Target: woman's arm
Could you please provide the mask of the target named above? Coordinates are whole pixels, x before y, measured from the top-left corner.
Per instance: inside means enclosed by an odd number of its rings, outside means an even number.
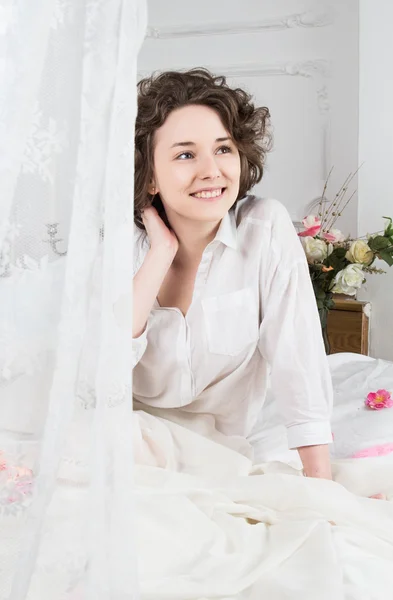
[[[172,263],[178,249],[178,242],[174,233],[167,228],[155,209],[151,207],[144,212],[143,220],[150,243],[150,248],[141,267],[133,279],[133,338],[138,338],[145,330],[148,318],[165,277]]]
[[[261,353],[270,364],[272,391],[286,427],[289,448],[298,450],[306,476],[331,478],[329,446],[332,441],[330,421],[333,399],[333,389],[329,367],[323,344],[320,321],[305,254],[287,211],[281,206],[277,206],[272,221],[269,249],[262,258],[260,279],[262,316],[259,345]]]
[[[306,446],[300,447],[297,449],[303,465],[303,471],[305,476],[310,477],[329,479],[332,479],[332,474],[329,450],[329,446],[325,444],[324,445]]]
[[[148,318],[163,281],[173,260],[171,254],[163,249],[156,248],[156,249],[151,248],[148,252],[144,261],[141,267],[133,280],[133,338],[138,338],[145,330]]]
[[[305,448],[301,452],[301,458],[310,457],[309,461],[313,463],[313,473],[321,460],[319,451],[307,449],[326,447],[332,442],[330,421],[333,398],[332,382],[324,349],[319,319],[307,265],[300,261],[288,269],[283,265],[276,269],[263,298],[263,310],[259,346],[262,354],[271,365],[271,381],[272,391],[287,430],[288,444],[291,449]]]

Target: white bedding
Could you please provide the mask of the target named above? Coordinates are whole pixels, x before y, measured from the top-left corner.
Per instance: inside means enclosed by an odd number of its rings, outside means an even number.
[[[199,600],[221,599],[254,600],[265,598],[269,600],[389,600],[393,595],[393,454],[381,458],[333,461],[335,482],[305,479],[289,466],[274,461],[253,468],[245,458],[194,435],[173,424],[140,413],[142,432],[147,430],[146,441],[161,438],[163,444],[148,452],[148,459],[154,464],[154,455],[170,460],[172,469],[191,471],[194,476],[141,466],[137,470],[140,522],[141,581],[144,599]],[[335,392],[333,426],[335,442],[332,454],[336,459],[350,456],[363,448],[393,441],[393,410],[369,411],[363,401],[368,393],[382,387],[393,391],[393,363],[350,354],[329,357]],[[269,398],[262,420],[265,426],[253,438],[256,457],[298,464],[297,453],[285,450],[285,431],[278,425],[274,407],[274,398]],[[365,496],[384,491],[388,496],[388,503],[370,499]],[[244,517],[259,521],[253,526]]]
[[[393,397],[393,363],[353,354],[339,354],[328,357],[333,378],[334,390],[334,407],[332,425],[335,437],[335,442],[332,449],[333,455],[338,458],[350,457],[356,452],[375,445],[393,443],[393,409],[371,410],[363,405],[368,393],[383,388],[391,392]]]
[[[350,458],[358,451],[381,444],[393,443],[393,409],[384,409],[377,411],[366,408],[364,402],[369,392],[384,388],[393,393],[393,363],[356,354],[340,353],[328,357],[334,388],[334,406],[332,420],[332,428],[335,440],[331,447],[332,458]],[[300,462],[297,451],[288,451],[285,430],[280,423],[280,418],[277,413],[273,395],[270,393],[255,429],[249,439],[254,448],[256,462],[276,460],[281,460],[300,467]]]
[[[142,600],[392,600],[393,594],[393,454],[375,459],[340,460],[334,462],[334,482],[304,478],[299,471],[284,463],[271,462],[255,466],[246,457],[175,424],[139,411],[135,416],[135,434],[140,437],[135,453],[140,464],[135,468],[139,569]],[[372,413],[363,408],[365,394],[380,387],[393,388],[393,364],[351,355],[330,358],[337,400],[334,417],[335,456],[346,456],[366,446],[392,440],[389,434],[393,420],[393,408]],[[61,563],[61,554],[76,550],[81,543],[80,534],[72,525],[77,505],[77,494],[83,494],[83,488],[66,490],[64,484],[57,491],[52,508],[52,530],[50,539],[56,541],[56,560]],[[47,582],[54,583],[54,574],[45,569],[35,581],[29,600],[54,600]],[[270,438],[276,440],[271,458],[276,460],[283,453],[281,431],[265,431],[256,442]],[[120,578],[114,584],[117,592],[107,598],[130,598],[126,584]],[[372,500],[365,497],[378,492],[386,493],[389,501]],[[267,423],[275,424],[271,399],[267,405]],[[43,560],[50,560],[54,548],[52,542]],[[121,522],[122,514],[114,514],[112,518]],[[71,478],[72,474],[63,472],[63,476]],[[77,598],[84,599],[82,592]]]

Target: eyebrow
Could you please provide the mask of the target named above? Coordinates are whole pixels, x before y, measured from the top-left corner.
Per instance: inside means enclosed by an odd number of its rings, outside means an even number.
[[[179,142],[172,145],[171,148],[180,147],[190,146],[194,146],[196,145],[195,142],[189,141],[185,141],[183,142]],[[220,138],[215,139],[215,143],[227,141],[229,141],[232,139],[229,137],[224,137]]]

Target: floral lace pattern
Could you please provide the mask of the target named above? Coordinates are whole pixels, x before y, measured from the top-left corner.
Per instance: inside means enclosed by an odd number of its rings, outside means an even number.
[[[57,154],[62,154],[68,142],[67,137],[66,130],[61,128],[59,124],[52,116],[45,116],[36,103],[33,115],[31,131],[26,143],[24,158],[22,164],[22,172],[25,173],[37,174],[44,183],[54,184],[55,176],[55,160]]]
[[[114,319],[113,306],[132,286],[132,238],[120,247],[116,240],[133,224],[133,132],[136,109],[136,56],[146,28],[145,0],[56,0],[7,2],[0,10],[0,46],[11,49],[5,64],[5,94],[0,96],[0,153],[2,157],[2,200],[0,207],[0,457],[0,600],[74,600],[93,596],[97,600],[134,596],[135,588],[132,517],[126,509],[132,501],[131,350],[131,333]],[[20,460],[5,451],[9,434],[24,448],[30,460]],[[95,335],[85,342],[91,309],[95,309]],[[28,413],[23,420],[16,418],[21,406]],[[32,441],[39,446],[39,453],[30,456]],[[85,371],[81,355],[87,356]]]
[[[20,227],[15,223],[10,223],[8,220],[5,224],[5,236],[2,247],[0,253],[0,277],[6,277],[10,276],[15,265],[12,264],[11,252],[15,238],[19,235]]]

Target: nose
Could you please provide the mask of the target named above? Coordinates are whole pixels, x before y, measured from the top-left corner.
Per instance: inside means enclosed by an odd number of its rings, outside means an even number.
[[[214,179],[220,176],[221,172],[215,156],[210,155],[206,155],[200,158],[198,167],[199,165],[198,174],[200,179]]]

